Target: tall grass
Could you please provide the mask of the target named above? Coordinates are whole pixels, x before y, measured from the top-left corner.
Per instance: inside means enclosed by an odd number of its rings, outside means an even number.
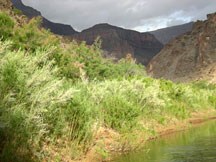
[[[4,39],[8,39],[7,38],[12,36],[13,29],[15,24],[11,17],[8,15],[4,13],[0,12],[0,25],[1,23],[0,28],[0,38],[6,40]]]
[[[62,121],[63,120],[61,115],[62,109],[71,99],[75,90],[71,88],[65,89],[64,86],[64,80],[57,77],[58,68],[55,66],[53,61],[49,60],[50,51],[38,50],[34,53],[26,53],[22,51],[13,52],[7,49],[8,43],[0,43],[0,92],[0,122],[3,127],[2,131],[5,135],[6,141],[4,152],[7,153],[8,149],[12,149],[16,152],[22,154],[22,151],[17,148],[30,149],[32,145],[39,147],[42,141],[52,134],[58,133],[58,128]],[[61,126],[61,130],[65,129]]]
[[[216,93],[216,87],[209,89],[210,88],[199,89],[196,85],[192,84],[175,84],[169,81],[161,80],[156,80],[146,77],[142,78],[138,78],[118,80],[108,80],[101,82],[92,82],[88,84],[83,84],[82,88],[86,86],[88,90],[85,95],[83,99],[84,100],[88,99],[90,103],[94,105],[94,110],[98,110],[101,115],[101,119],[105,122],[102,123],[106,126],[119,131],[129,131],[137,126],[139,122],[142,118],[154,118],[159,121],[163,115],[169,115],[177,118],[182,119],[189,117],[191,113],[195,110],[202,109],[215,109],[215,102],[214,98]]]

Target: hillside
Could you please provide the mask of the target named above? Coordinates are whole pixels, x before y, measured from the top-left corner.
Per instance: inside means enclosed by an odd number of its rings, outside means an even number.
[[[192,30],[193,22],[190,22],[190,23],[174,26],[161,29],[154,31],[149,32],[154,35],[157,39],[165,45],[166,44],[175,38],[181,35],[191,31]]]
[[[102,42],[102,48],[105,52],[105,55],[110,57],[111,56],[120,59],[125,57],[129,54],[130,54],[135,58],[138,63],[143,63],[141,64],[147,65],[150,60],[163,48],[163,46],[152,34],[148,33],[140,33],[136,31],[130,30],[125,29],[107,24],[98,24],[88,29],[84,30],[80,33],[74,35],[70,38],[80,41],[85,41],[89,45],[93,44],[94,40],[99,36],[101,38]]]
[[[42,17],[42,26],[47,29],[48,29],[55,34],[62,35],[71,35],[77,33],[70,25],[68,25],[57,23],[52,22],[42,16],[40,12],[35,9],[31,7],[27,6],[24,5],[21,0],[11,0],[12,3],[14,7],[22,11],[23,14],[30,18],[36,17],[38,16]]]
[[[185,34],[175,39],[165,46],[165,48],[155,57],[153,59],[148,66],[148,71],[153,77],[169,79],[177,81],[184,81],[197,80],[204,79],[204,80],[208,79],[216,82],[216,13],[207,15],[207,20],[194,23],[192,31]]]

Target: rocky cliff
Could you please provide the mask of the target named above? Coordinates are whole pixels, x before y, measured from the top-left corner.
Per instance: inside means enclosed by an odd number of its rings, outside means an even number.
[[[68,25],[57,23],[52,22],[43,17],[40,12],[31,7],[27,6],[24,5],[21,0],[11,0],[12,3],[14,7],[22,11],[24,15],[25,15],[30,18],[37,17],[37,16],[41,16],[42,18],[42,26],[47,29],[48,29],[55,34],[62,35],[71,35],[77,33],[70,25]]]
[[[165,45],[166,44],[170,41],[177,37],[178,36],[179,36],[183,34],[192,30],[193,22],[189,22],[191,23],[188,23],[181,25],[169,27],[153,31],[149,32],[151,33],[162,43]]]
[[[74,39],[80,41],[85,41],[89,45],[93,44],[94,40],[98,37],[100,37],[102,41],[102,48],[107,56],[111,56],[116,58],[119,59],[125,57],[126,57],[127,54],[131,54],[137,61],[138,62],[147,65],[150,60],[161,50],[163,46],[152,34],[148,33],[140,33],[132,30],[128,30],[118,27],[107,24],[99,24],[72,36],[71,39]]]
[[[157,78],[163,78],[170,79],[176,81],[180,81],[201,80],[199,79],[210,80],[216,83],[216,13],[207,15],[207,20],[203,21],[197,21],[193,26],[192,31],[185,34],[177,38],[169,43],[165,47],[157,56],[153,58],[149,65],[147,69],[149,74]]]

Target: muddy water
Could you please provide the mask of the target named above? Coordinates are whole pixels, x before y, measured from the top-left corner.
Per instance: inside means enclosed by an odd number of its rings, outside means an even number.
[[[216,121],[211,121],[191,129],[187,131],[166,136],[161,138],[154,141],[148,142],[145,147],[142,151],[138,152],[131,153],[127,155],[124,155],[115,159],[114,162],[216,162]]]

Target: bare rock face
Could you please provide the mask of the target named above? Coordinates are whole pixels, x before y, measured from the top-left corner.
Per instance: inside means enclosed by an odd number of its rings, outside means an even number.
[[[153,31],[149,32],[151,33],[162,43],[165,45],[166,44],[170,41],[179,36],[187,32],[191,31],[193,26],[193,22],[189,22],[191,23],[188,23],[180,25],[169,27],[161,29],[160,29]]]
[[[37,17],[38,16],[42,17],[42,27],[48,29],[55,34],[62,35],[71,35],[77,33],[70,25],[68,25],[57,23],[52,22],[43,17],[40,12],[36,10],[31,7],[27,6],[24,5],[21,0],[11,0],[12,3],[14,7],[22,11],[24,15],[25,15],[29,18]]]
[[[207,20],[203,21],[197,21],[193,26],[192,31],[178,37],[165,46],[163,50],[156,56],[152,59],[147,68],[148,73],[154,77],[159,78],[163,78],[172,80],[177,81],[182,81],[201,80],[199,79],[206,80],[210,80],[216,83],[216,13],[207,15]]]
[[[120,59],[125,57],[128,55],[126,54],[131,54],[137,61],[138,62],[147,65],[150,60],[161,50],[163,46],[152,34],[148,33],[140,33],[132,30],[128,30],[118,27],[107,24],[99,24],[92,27],[72,36],[71,39],[74,39],[80,41],[84,41],[89,45],[93,44],[95,39],[99,36],[102,41],[102,48],[105,52],[106,55],[110,57],[115,57],[116,59]]]

